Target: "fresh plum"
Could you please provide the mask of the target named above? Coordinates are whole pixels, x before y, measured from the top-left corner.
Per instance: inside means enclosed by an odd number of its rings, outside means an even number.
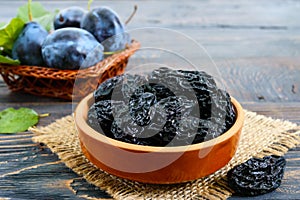
[[[87,31],[77,28],[64,28],[53,31],[53,33],[48,35],[42,46],[42,55],[44,60],[48,67],[63,69],[73,69],[86,68],[94,65],[99,62],[103,59],[103,46],[96,40],[94,36]]]
[[[104,51],[115,51],[120,50],[125,48],[130,41],[130,36],[124,31],[125,27],[124,25],[115,11],[108,7],[103,6],[94,9],[88,12],[83,18],[81,22],[81,28],[86,30],[93,34],[98,41],[104,45]]]
[[[21,63],[22,64],[36,66],[43,66],[45,65],[42,57],[41,50],[42,43],[43,43],[48,34],[48,32],[40,25],[36,22],[28,22],[24,27],[17,39],[14,43],[12,51],[12,55],[13,59],[18,59]]]
[[[55,16],[54,23],[54,30],[67,27],[75,27],[80,28],[80,23],[83,17],[86,13],[86,11],[80,7],[76,6],[71,6],[73,7],[69,7],[62,10]]]

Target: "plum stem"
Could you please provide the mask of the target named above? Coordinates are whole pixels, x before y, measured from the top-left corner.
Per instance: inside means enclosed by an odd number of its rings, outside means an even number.
[[[120,50],[116,51],[108,52],[103,52],[104,55],[112,55],[116,53],[122,52],[124,50]]]
[[[88,8],[87,6],[88,11],[90,11],[91,5],[93,1],[94,0],[89,0],[88,3]]]
[[[133,18],[137,11],[138,7],[137,5],[134,5],[134,10],[133,11],[129,17],[125,22],[125,25],[127,25],[131,20]]]
[[[31,4],[32,0],[28,0],[28,14],[29,20],[31,23],[33,16],[32,18]]]
[[[37,115],[39,116],[39,118],[47,117],[50,116],[50,113],[45,113]]]

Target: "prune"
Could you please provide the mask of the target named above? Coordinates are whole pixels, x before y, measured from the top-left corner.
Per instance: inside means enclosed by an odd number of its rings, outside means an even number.
[[[235,111],[231,103],[231,99],[227,92],[219,89],[211,76],[204,72],[191,71],[173,70],[166,68],[161,68],[154,71],[147,76],[133,75],[125,74],[109,79],[100,85],[94,93],[95,104],[90,108],[97,112],[98,122],[104,131],[98,131],[117,140],[137,144],[155,146],[178,146],[191,144],[206,141],[219,136],[230,128],[233,124],[235,120]],[[94,127],[91,123],[97,123],[94,114],[90,113],[88,117],[90,125]]]
[[[134,122],[138,124],[136,125],[143,126],[147,125],[150,123],[151,113],[151,107],[155,104],[156,100],[156,96],[153,93],[149,92],[141,92],[143,93],[134,94],[130,100],[129,104],[130,106],[129,111]]]
[[[138,125],[135,120],[138,120],[128,115],[132,114],[123,103],[123,107],[119,107],[119,109],[115,109],[114,118],[113,125],[112,123],[111,131],[116,139],[126,142],[138,144],[147,145],[164,146],[168,144],[171,139],[175,136],[176,131],[176,127],[172,123],[172,117],[168,116],[168,107],[173,105],[159,105],[158,103],[154,106],[162,106],[159,109],[165,110],[165,112],[155,112],[158,109],[153,109],[154,113],[153,111],[150,116],[151,124],[145,124],[144,121],[145,119],[141,118],[141,122],[140,120]],[[170,104],[171,100],[164,100]],[[140,126],[141,123],[144,123],[143,126]]]
[[[284,174],[284,171],[286,163],[284,157],[275,156],[274,154],[270,156],[266,156],[262,159],[258,158],[252,158],[247,161],[246,162],[236,166],[228,172],[228,182],[229,186],[233,189],[236,195],[243,196],[254,196],[264,194],[272,191],[279,187]]]
[[[17,59],[23,64],[37,66],[43,66],[45,65],[42,57],[41,50],[42,43],[43,43],[48,34],[46,30],[39,24],[36,22],[30,22],[26,24],[25,25],[22,31],[15,42],[14,43],[12,51],[12,55],[13,59]]]
[[[55,16],[54,23],[54,30],[67,27],[75,27],[80,28],[80,24],[82,19],[86,12],[85,10],[80,7],[76,6],[71,6],[73,7],[69,7],[62,10]]]
[[[118,102],[113,101],[109,100],[105,100],[97,102],[90,107],[88,114],[88,123],[91,127],[99,132],[103,133],[103,132],[108,136],[113,138],[114,137],[111,132],[111,130],[110,130],[114,119],[113,114],[113,106],[115,106]]]
[[[141,84],[144,80],[144,79],[129,75],[123,75],[107,80],[104,84],[99,86],[98,90],[94,94],[96,102],[91,108],[91,112],[95,111],[98,115],[98,123],[101,127],[103,131],[107,136],[114,135],[113,138],[123,141],[139,144],[150,145],[155,143],[158,146],[163,146],[168,144],[171,139],[170,137],[174,137],[176,132],[176,127],[172,122],[176,117],[173,110],[180,110],[173,107],[179,106],[176,103],[176,98],[170,96],[163,99],[157,98],[154,94],[156,89],[147,84],[135,87],[129,101],[126,101],[128,90],[132,90],[132,88],[128,87],[118,87],[123,80],[126,80],[128,84],[133,83],[128,79],[139,80]],[[93,121],[93,113],[89,113],[90,120],[88,121],[95,130],[100,130],[93,127],[100,126],[98,125],[92,125]],[[114,99],[117,98],[125,98],[125,101],[119,101],[123,99]],[[106,100],[112,97],[115,97],[110,100]],[[110,130],[107,131],[109,126],[111,126]],[[116,91],[118,95],[113,95]],[[120,97],[120,93],[125,96]],[[122,92],[118,92],[119,88]]]
[[[93,34],[98,41],[103,45],[105,49],[104,51],[115,51],[120,50],[125,48],[126,44],[130,42],[130,36],[124,32],[124,25],[121,21],[117,13],[108,7],[103,6],[94,9],[88,12],[83,18],[81,22],[81,28],[86,30]]]
[[[113,92],[116,86],[121,84],[123,80],[123,76],[119,75],[111,78],[99,85],[99,86],[95,92],[94,93],[95,100],[96,102],[102,100],[110,100]]]
[[[76,28],[62,28],[55,31],[47,36],[42,46],[42,55],[47,66],[49,67],[63,69],[73,69],[86,68],[94,65],[99,62],[103,59],[103,46],[88,32],[82,29]]]

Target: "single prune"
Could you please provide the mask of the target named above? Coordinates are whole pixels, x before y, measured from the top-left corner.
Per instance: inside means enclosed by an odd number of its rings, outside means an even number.
[[[85,10],[80,7],[76,6],[72,6],[62,10],[55,16],[54,23],[54,27],[55,31],[57,29],[69,27],[75,27],[80,28],[80,23],[82,19],[86,12]]]
[[[89,109],[88,114],[88,118],[87,122],[89,125],[90,126],[95,130],[102,133],[103,131],[101,127],[100,122],[101,122],[99,117],[98,116],[98,112],[96,111],[96,107],[94,103]]]
[[[241,164],[236,166],[229,171],[227,175],[228,177],[228,182],[229,186],[233,189],[235,194],[241,196],[255,196],[267,193],[272,191],[279,187],[284,174],[284,171],[286,163],[285,158],[281,156],[270,155],[272,156],[266,156],[263,158],[252,158]]]
[[[112,124],[114,120],[114,113],[112,113],[116,110],[121,113],[121,110],[117,108],[124,108],[123,104],[124,103],[120,101],[104,100],[103,101],[95,102],[90,108],[88,114],[88,123],[91,127],[97,131],[106,135],[112,138],[114,138],[114,136],[111,131]],[[122,106],[117,106],[120,105]]]
[[[143,88],[148,82],[146,78],[144,76],[136,75],[126,74],[124,80],[123,78],[122,87],[117,89],[121,89],[122,94],[125,99],[124,99],[125,101],[130,99],[133,93],[134,93],[138,90]]]
[[[150,115],[151,109],[151,108],[156,102],[156,97],[153,93],[147,92],[142,92],[144,93],[135,94],[130,100],[130,108],[129,113],[130,111],[131,116],[136,123],[140,126],[144,126],[149,124],[150,123],[151,113]]]
[[[112,99],[112,95],[115,90],[116,92],[118,91],[114,89],[122,84],[124,76],[123,75],[119,75],[114,77],[113,77],[107,80],[101,84],[99,86],[95,92],[94,93],[94,97],[96,102],[100,101],[101,100],[110,100]],[[116,97],[120,99],[122,97]],[[115,97],[116,95],[114,94],[114,98]]]
[[[47,66],[52,68],[67,69],[72,69],[87,68],[99,62],[103,59],[103,46],[88,32],[82,29],[76,28],[62,28],[55,31],[47,36],[42,46],[42,55]]]
[[[13,59],[17,59],[23,64],[28,65],[39,66],[43,66],[45,65],[41,52],[41,46],[48,34],[48,33],[41,25],[36,22],[30,22],[24,25],[24,27],[17,39],[14,43],[12,51],[12,55]]]
[[[136,144],[156,146],[177,146],[193,144],[209,140],[219,136],[228,130],[233,124],[235,120],[235,111],[231,103],[231,99],[227,92],[219,89],[211,76],[204,72],[191,71],[173,70],[166,68],[161,68],[154,71],[147,76],[133,75],[125,74],[109,79],[101,84],[94,93],[95,103],[91,108],[98,114],[89,116],[89,121],[94,122],[97,115],[98,117],[98,122],[104,131],[102,133],[115,139],[122,141]]]

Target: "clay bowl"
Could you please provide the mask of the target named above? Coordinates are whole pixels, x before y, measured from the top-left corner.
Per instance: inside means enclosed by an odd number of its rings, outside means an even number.
[[[244,113],[240,104],[232,97],[232,102],[237,113],[237,119],[233,126],[226,132],[220,136],[211,140],[204,142],[187,146],[169,147],[163,147],[145,146],[127,143],[115,140],[97,132],[86,123],[89,106],[93,104],[94,99],[91,93],[79,103],[75,111],[75,122],[79,135],[80,142],[83,153],[92,163],[101,169],[113,175],[132,180],[147,183],[164,184],[179,183],[197,179],[213,173],[227,164],[234,155],[237,148],[240,135],[244,119]]]

